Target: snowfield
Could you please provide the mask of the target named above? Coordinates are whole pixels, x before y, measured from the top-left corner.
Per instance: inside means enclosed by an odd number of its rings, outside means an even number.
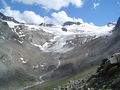
[[[33,25],[23,24],[23,25],[28,27],[28,30],[33,31],[42,30],[48,33],[50,33],[54,35],[54,38],[51,39],[50,42],[46,42],[42,45],[41,45],[34,43],[30,43],[36,47],[39,47],[41,51],[42,50],[44,52],[55,52],[64,53],[69,51],[73,49],[75,47],[72,47],[66,46],[66,42],[71,40],[75,38],[77,37],[75,36],[82,37],[86,36],[91,36],[95,38],[97,38],[101,36],[105,36],[113,34],[111,32],[114,27],[114,25],[108,26],[107,25],[103,26],[97,26],[93,24],[83,23],[79,25],[70,25],[64,26],[60,25],[50,26],[52,27],[45,26]],[[7,21],[7,22],[9,26],[9,27],[13,28],[18,25],[19,25],[21,24],[17,24],[13,22]],[[18,36],[20,37],[25,36],[23,32],[20,32],[23,34]],[[62,28],[66,28],[67,30],[68,31],[63,31]],[[71,43],[73,43],[72,40]]]

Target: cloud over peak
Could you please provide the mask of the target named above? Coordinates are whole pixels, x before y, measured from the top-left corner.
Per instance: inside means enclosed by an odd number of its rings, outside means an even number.
[[[60,24],[62,24],[67,21],[72,21],[75,22],[73,21],[78,22],[76,21],[83,23],[83,20],[80,18],[73,18],[69,17],[65,11],[61,11],[59,12],[55,13],[57,12],[51,14],[53,23]]]
[[[75,6],[80,8],[80,6],[81,8],[83,4],[83,0],[12,0],[15,2],[21,2],[25,4],[32,5],[38,5],[42,6],[42,8],[46,9],[50,9],[59,10],[63,7],[66,7],[70,5],[71,4]]]
[[[45,21],[44,20],[41,16],[40,16],[36,14],[32,11],[25,11],[22,13],[18,10],[12,10],[11,7],[7,7],[4,9],[0,9],[0,13],[1,12],[7,16],[9,16],[13,17],[18,21],[23,23],[34,24],[39,24]]]
[[[48,23],[55,24],[62,24],[67,21],[79,22],[83,23],[83,20],[80,18],[73,18],[69,17],[65,11],[63,11],[55,12],[51,14],[51,18],[50,18],[47,16],[41,17],[41,16],[37,14],[32,11],[27,11],[21,12],[18,10],[12,10],[11,7],[7,7],[3,9],[0,9],[0,13],[1,12],[7,16],[9,16],[13,17],[18,21],[23,23],[32,24]]]

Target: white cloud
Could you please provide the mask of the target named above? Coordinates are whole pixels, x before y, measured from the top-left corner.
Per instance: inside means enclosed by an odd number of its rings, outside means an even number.
[[[24,19],[27,23],[31,23],[30,22],[34,24],[39,24],[45,21],[44,20],[41,16],[40,16],[36,14],[32,11],[24,11],[23,14],[23,21]]]
[[[50,9],[59,10],[63,7],[66,7],[70,5],[70,4],[75,5],[75,6],[80,8],[83,4],[83,0],[12,0],[15,2],[21,2],[25,4],[31,5],[35,4],[33,5],[39,5],[46,9]]]
[[[18,10],[12,10],[10,6],[7,5],[7,1],[6,3],[5,0],[1,0],[2,4],[4,5],[4,9],[0,9],[0,13],[1,12],[7,16],[9,16],[13,17],[18,21],[24,23],[33,24],[48,23],[58,24],[62,24],[67,21],[73,21],[78,22],[76,21],[82,22],[84,21],[80,18],[73,18],[69,17],[65,11],[61,11],[56,13],[57,12],[55,12],[51,14],[52,18],[50,18],[47,16],[41,17],[41,16],[36,14],[32,11],[27,11],[21,12]],[[69,3],[71,3],[77,6],[78,7],[82,7],[80,6],[84,3],[83,2],[82,0],[51,0],[45,1],[47,0],[43,0],[41,1],[43,2],[39,2],[42,0],[37,0],[38,1],[34,0],[12,0],[15,1],[22,2],[28,4],[37,4],[37,3],[39,4],[46,1],[46,3],[48,3],[48,7],[46,7],[44,8],[54,9],[52,8],[57,9],[58,9],[64,6],[60,5],[62,6],[56,5],[57,4],[61,3],[61,4],[65,3],[69,5]],[[51,5],[51,8],[49,8],[49,5]],[[53,4],[54,2],[54,6]],[[47,6],[47,4],[45,5]],[[55,8],[54,7],[55,5]],[[56,7],[57,6],[59,7]]]
[[[93,6],[95,10],[96,8],[97,7],[101,4],[99,3],[93,3]]]
[[[25,23],[34,24],[39,24],[45,21],[44,20],[44,19],[40,16],[36,14],[32,11],[25,11],[22,13],[19,11],[17,10],[13,10],[9,7],[4,8],[6,9],[0,9],[0,11],[4,14],[8,16],[14,17],[17,21]]]
[[[69,17],[65,11],[55,12],[51,14],[51,18],[50,18],[47,16],[41,17],[41,16],[36,14],[32,11],[27,11],[21,12],[18,10],[12,10],[11,7],[7,7],[3,9],[0,9],[0,13],[1,12],[7,16],[9,16],[13,17],[18,21],[23,23],[34,24],[47,23],[58,24],[62,24],[67,21],[79,22],[83,23],[83,20],[80,18],[73,18]]]
[[[69,17],[65,11],[59,11],[61,12],[53,13],[51,14],[52,18],[46,17],[44,17],[46,23],[60,24],[62,24],[67,21],[72,21],[84,23],[82,22],[84,21],[80,18],[73,18]]]
[[[52,16],[53,17],[53,21],[56,23],[64,23],[66,21],[72,21],[72,18],[68,17],[68,16],[65,11],[61,11],[57,13],[52,13],[51,17]]]

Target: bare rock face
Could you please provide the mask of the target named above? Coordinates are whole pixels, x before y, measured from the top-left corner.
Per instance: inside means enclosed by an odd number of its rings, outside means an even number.
[[[115,26],[117,24],[114,22],[109,22],[107,25],[108,27]]]
[[[120,27],[120,18],[119,16],[116,26],[116,28]]]
[[[1,40],[10,40],[14,34],[9,27],[7,23],[0,20],[0,36]]]
[[[41,45],[53,38],[53,35],[42,30],[41,28],[36,30],[35,28],[30,28],[27,26],[20,24],[22,25],[18,25],[13,28],[12,27],[12,31],[19,37],[16,37],[16,40],[20,42],[24,42],[25,41],[30,43],[34,43],[40,45]]]
[[[76,25],[80,25],[81,23],[80,22],[76,22],[68,21],[64,23],[63,26],[74,25],[75,24]]]
[[[111,58],[109,60],[111,64],[115,64],[120,63],[120,53],[117,53],[113,54]]]
[[[120,30],[120,17],[119,17],[116,25],[113,31],[114,32],[117,34],[119,34]]]
[[[50,24],[43,23],[39,24],[39,26],[44,26],[49,27],[56,26],[54,24]]]
[[[63,31],[67,32],[67,29],[66,28],[62,28]]]

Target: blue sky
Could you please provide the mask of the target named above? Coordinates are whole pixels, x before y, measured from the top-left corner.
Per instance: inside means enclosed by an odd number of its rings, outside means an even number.
[[[11,10],[15,10],[20,12],[21,14],[25,11],[31,11],[35,13],[35,14],[40,16],[41,18],[47,16],[50,18],[53,18],[52,14],[55,13],[57,14],[58,13],[62,11],[64,11],[67,15],[70,18],[79,18],[83,20],[84,22],[91,23],[91,22],[95,24],[95,25],[99,25],[99,26],[107,24],[110,21],[117,21],[117,20],[120,15],[120,0],[66,0],[66,2],[65,4],[64,2],[65,0],[59,0],[55,2],[54,1],[56,0],[50,0],[54,2],[47,2],[49,0],[38,0],[35,2],[34,2],[35,0],[1,0],[0,5],[0,9],[5,9],[6,7],[10,7]],[[6,14],[7,13],[9,17],[9,13],[6,12],[8,11],[3,10],[1,11]],[[57,15],[58,19],[59,18],[58,16],[60,15]],[[12,15],[11,13],[10,17]],[[70,20],[69,19],[65,19],[68,20]],[[61,5],[58,4],[60,3]],[[45,2],[42,2],[43,1]]]

